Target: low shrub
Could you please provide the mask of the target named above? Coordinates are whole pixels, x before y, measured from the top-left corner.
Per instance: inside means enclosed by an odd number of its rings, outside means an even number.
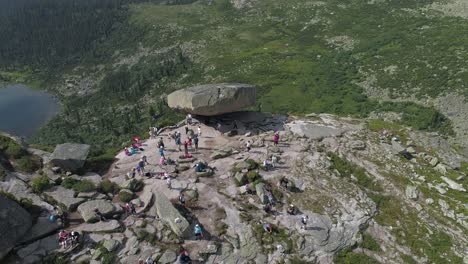
[[[99,187],[100,190],[104,193],[111,193],[113,194],[117,192],[119,188],[116,184],[112,182],[108,179],[104,179],[101,183]]]
[[[119,197],[120,201],[125,203],[129,202],[133,199],[134,195],[132,192],[128,191],[122,191],[119,193]]]
[[[16,167],[19,170],[23,172],[31,173],[39,169],[39,166],[34,162],[30,156],[24,156],[17,160]]]
[[[50,187],[50,185],[49,180],[47,176],[40,176],[32,179],[31,183],[31,187],[34,192],[36,193],[40,193]]]
[[[73,190],[76,192],[91,192],[96,190],[96,186],[95,185],[92,181],[88,180],[83,180],[78,182],[73,185]]]
[[[7,175],[7,172],[5,168],[1,165],[0,166],[0,181],[3,181]]]
[[[381,251],[380,245],[378,243],[371,235],[364,233],[363,236],[363,240],[361,244],[359,245],[363,248],[369,249],[369,250],[377,252]]]
[[[74,185],[78,183],[78,180],[75,179],[71,177],[67,177],[62,181],[61,185],[65,188],[70,189],[72,189]]]

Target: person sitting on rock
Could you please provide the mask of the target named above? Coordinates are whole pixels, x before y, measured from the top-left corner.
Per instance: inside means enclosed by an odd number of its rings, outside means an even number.
[[[71,237],[72,245],[75,245],[79,243],[80,235],[77,231],[73,231],[70,233]]]
[[[150,256],[146,259],[145,264],[154,264],[154,261],[152,257]]]
[[[286,188],[287,188],[289,181],[286,177],[283,176],[280,180],[280,186]]]
[[[194,229],[195,237],[196,240],[199,240],[203,238],[202,231],[202,229],[199,224],[196,224]]]
[[[266,223],[264,223],[263,226],[263,228],[266,232],[271,233],[272,233],[272,228],[270,224]]]
[[[263,161],[263,166],[267,172],[268,171],[272,169],[272,167],[270,161],[268,159]]]
[[[201,167],[200,163],[196,163],[195,166],[195,172],[199,173],[203,171],[202,166]]]
[[[272,208],[270,204],[266,203],[268,204],[266,204],[263,206],[263,210],[268,214],[270,214],[272,212]]]
[[[166,165],[165,158],[166,157],[162,156],[160,158],[159,164],[162,165]]]
[[[287,213],[290,215],[295,215],[297,211],[297,208],[292,204],[290,204],[287,210]]]
[[[140,258],[138,261],[138,264],[145,264],[143,259]]]
[[[191,259],[188,254],[185,250],[183,250],[180,255],[179,258],[179,263],[182,264],[189,264],[191,263]]]
[[[68,235],[68,234],[65,230],[61,230],[59,233],[59,244],[63,249],[65,246],[66,242]]]
[[[100,212],[98,208],[95,208],[94,210],[95,216],[98,220],[99,221],[104,221],[106,220],[102,213]]]

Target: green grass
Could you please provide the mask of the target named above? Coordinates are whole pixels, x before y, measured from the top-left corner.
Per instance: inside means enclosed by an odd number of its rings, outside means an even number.
[[[367,97],[363,88],[357,85],[371,75],[376,77],[375,88],[389,91],[390,97],[427,96],[434,97],[443,92],[458,91],[466,93],[465,85],[468,75],[459,70],[468,57],[463,51],[466,37],[462,37],[468,26],[459,19],[435,16],[429,18],[419,12],[410,12],[407,8],[418,8],[433,1],[428,0],[407,2],[395,1],[373,4],[362,1],[328,1],[322,5],[310,5],[308,1],[298,0],[283,2],[264,0],[256,3],[250,12],[234,9],[227,0],[215,0],[211,6],[202,2],[180,5],[161,5],[142,3],[130,5],[128,19],[119,24],[107,39],[97,44],[94,53],[84,55],[80,65],[90,66],[79,69],[82,75],[96,74],[96,63],[104,66],[98,73],[104,78],[97,84],[99,91],[89,96],[64,98],[64,113],[52,120],[32,141],[48,145],[69,141],[93,143],[96,147],[115,147],[135,135],[146,136],[147,127],[155,124],[159,126],[172,123],[182,117],[166,107],[159,97],[176,89],[209,82],[241,82],[252,83],[258,87],[259,101],[265,111],[299,114],[327,112],[345,116],[349,115],[363,117],[374,111],[380,112],[395,111],[402,113],[402,124],[424,130],[452,133],[449,121],[433,108],[406,102],[381,102]],[[137,55],[140,44],[151,51],[171,46],[166,52],[144,55],[131,66],[114,67],[113,51],[117,51],[123,56]],[[353,49],[344,50],[329,43],[329,39],[336,36],[347,36],[353,40]],[[153,119],[150,108],[161,116]],[[389,74],[388,67],[396,69]]]
[[[342,250],[335,256],[334,261],[335,264],[377,264],[380,263],[376,260],[362,253],[359,253],[353,252],[351,248],[346,248]]]
[[[376,240],[370,235],[366,233],[364,233],[363,236],[363,240],[360,244],[360,247],[371,250],[372,251],[378,252],[382,251],[381,247],[380,246]]]

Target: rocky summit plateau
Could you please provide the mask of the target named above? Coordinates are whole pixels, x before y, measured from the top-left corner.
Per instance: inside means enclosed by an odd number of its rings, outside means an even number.
[[[160,129],[157,136],[139,141],[139,150],[130,155],[124,149],[118,153],[107,171],[100,175],[86,171],[86,165],[77,174],[46,164],[34,174],[7,171],[0,183],[0,225],[3,263],[70,263],[135,263],[150,258],[157,263],[182,263],[180,253],[185,250],[194,263],[262,263],[466,263],[468,259],[466,171],[467,158],[446,146],[443,139],[436,135],[387,124],[380,120],[343,118],[325,114],[297,117],[254,112],[238,112],[210,118],[210,122],[183,124]],[[83,235],[79,245],[62,249],[58,244],[58,228],[78,231]],[[187,137],[185,127],[189,134],[197,134],[198,145],[178,146],[174,137],[179,131],[184,142]],[[64,219],[51,222],[48,217],[55,214],[54,205],[67,215]],[[140,174],[134,170],[144,156],[146,161]],[[194,232],[196,224],[202,228],[202,235],[198,241]],[[130,213],[125,206],[130,201],[135,207]],[[161,162],[161,152],[166,158]],[[161,151],[161,139],[165,145]],[[103,218],[95,213],[96,208]]]
[[[169,107],[189,113],[204,116],[213,116],[242,110],[247,107],[254,106],[256,102],[256,87],[247,84],[225,83],[220,84],[211,84],[196,86],[185,89],[178,90],[168,95],[167,100]]]

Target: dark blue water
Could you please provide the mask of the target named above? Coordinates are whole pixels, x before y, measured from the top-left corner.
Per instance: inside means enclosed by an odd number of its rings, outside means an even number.
[[[26,138],[30,136],[55,115],[59,112],[60,108],[59,102],[50,95],[44,92],[31,89],[23,85],[9,85],[11,86],[0,87],[0,131],[2,131]]]

